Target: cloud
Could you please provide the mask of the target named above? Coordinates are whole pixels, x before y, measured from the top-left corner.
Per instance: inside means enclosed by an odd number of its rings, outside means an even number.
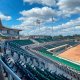
[[[57,12],[51,8],[47,7],[42,7],[44,8],[33,8],[29,10],[24,10],[19,13],[22,15],[21,17],[16,20],[19,20],[23,22],[21,24],[16,26],[17,28],[20,27],[22,29],[28,29],[29,28],[30,29],[34,27],[35,26],[40,26],[35,22],[38,20],[40,20],[41,26],[46,23],[49,22],[51,22],[51,19],[53,15],[53,19],[54,21],[58,20],[54,17],[57,15]]]
[[[56,26],[53,26],[54,29],[53,30],[57,32],[55,33],[59,32],[58,33],[65,35],[66,33],[67,35],[70,34],[80,34],[80,26],[79,28],[80,21],[80,17],[74,20],[70,20],[69,22]],[[65,34],[63,34],[63,33],[64,33]]]
[[[56,4],[56,0],[24,0],[22,1],[27,2],[31,4],[36,3],[48,6],[52,7],[50,6],[55,6]]]
[[[77,7],[80,7],[80,0],[59,0],[58,4],[60,7],[58,8],[63,9],[68,8],[73,9]]]
[[[33,8],[29,10],[25,11],[27,10],[25,10],[19,13],[23,15],[21,16],[24,16],[24,18],[20,18],[20,19],[25,20],[27,18],[31,19],[34,18],[33,20],[35,20],[35,18],[38,18],[42,20],[49,20],[52,16],[55,17],[56,15],[56,11],[51,8],[47,7],[42,7],[44,8]],[[25,19],[25,17],[26,17],[26,18]]]
[[[80,22],[80,17],[74,20],[70,20],[69,22],[56,26],[53,26],[53,30],[52,27],[47,26],[43,26],[42,29],[41,27],[39,31],[39,28],[35,29],[35,33],[33,29],[30,33],[29,31],[29,34],[41,34],[46,35],[44,34],[49,35],[67,35],[80,34],[80,24],[79,26]]]
[[[40,28],[39,27],[35,27],[35,26],[26,26],[26,27],[21,27],[21,28],[24,28],[24,31],[21,32],[22,35],[51,35],[51,36],[54,36],[54,35],[73,35],[73,34],[80,34],[80,17],[74,20],[70,20],[69,22],[56,26],[51,27],[51,26],[45,26],[45,25],[42,25]],[[19,28],[20,28],[20,27]]]
[[[19,25],[16,25],[17,28],[20,28],[26,30],[21,33],[26,35],[28,34],[32,35],[31,34],[35,35],[35,34],[50,35],[61,35],[59,34],[64,35],[69,35],[76,34],[80,34],[80,27],[78,26],[80,23],[80,17],[74,20],[70,20],[69,22],[63,23],[61,25],[53,26],[53,33],[52,31],[52,27],[47,25],[46,27],[45,25],[46,23],[51,22],[51,18],[53,17],[55,22],[57,20],[62,16],[63,17],[69,17],[73,14],[77,14],[80,13],[80,1],[78,0],[58,0],[58,1],[57,5],[59,9],[54,9],[50,7],[44,7],[40,8],[36,7],[38,8],[33,8],[29,10],[24,10],[19,13],[23,16],[19,18],[16,20],[20,20],[23,22]],[[41,27],[40,30],[37,24],[35,24],[35,23],[38,18],[42,23],[43,22],[42,24],[41,22]],[[38,0],[25,0],[25,2],[39,3],[38,2]]]
[[[52,28],[50,27],[42,26],[41,28],[37,27],[36,28],[29,31],[25,30],[20,33],[23,35],[52,35],[52,31],[51,33]]]
[[[3,14],[0,12],[0,18],[3,20],[11,20],[11,16],[7,16]]]
[[[56,4],[59,6],[59,10],[62,12],[60,14],[64,15],[68,17],[70,17],[71,14],[76,14],[80,13],[80,0],[58,0],[60,1]]]
[[[22,0],[25,2],[31,3],[31,4],[35,3],[40,4],[51,7],[57,6],[59,8],[57,10],[59,15],[63,17],[70,17],[72,13],[73,14],[77,14],[80,13],[80,0]]]

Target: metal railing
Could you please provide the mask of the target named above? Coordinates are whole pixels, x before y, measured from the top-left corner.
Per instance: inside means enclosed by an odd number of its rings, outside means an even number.
[[[5,69],[9,75],[11,75],[12,78],[14,78],[14,80],[22,80],[9,68],[0,58],[0,65],[4,66],[3,67],[4,69],[5,67]],[[10,79],[9,78],[9,80],[10,80]]]

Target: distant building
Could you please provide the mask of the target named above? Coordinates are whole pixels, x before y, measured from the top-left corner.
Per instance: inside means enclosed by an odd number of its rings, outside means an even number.
[[[4,27],[2,24],[2,23],[0,18],[0,35],[3,36],[7,37],[9,39],[18,39],[20,35],[19,36],[19,32],[22,31],[17,29],[12,29]]]

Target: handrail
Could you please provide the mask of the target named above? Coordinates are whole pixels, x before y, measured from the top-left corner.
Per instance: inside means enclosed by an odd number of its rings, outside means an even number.
[[[15,80],[22,80],[9,68],[0,58],[0,64],[2,64],[2,65],[8,72]]]

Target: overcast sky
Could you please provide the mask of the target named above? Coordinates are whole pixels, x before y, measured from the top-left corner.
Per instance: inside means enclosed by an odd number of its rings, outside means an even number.
[[[67,35],[80,34],[80,0],[0,0],[0,17],[2,20],[3,25],[7,27],[19,29],[20,29],[24,30],[21,33],[21,34],[26,35],[31,35],[38,34],[45,35],[43,34],[48,35]],[[40,27],[39,29],[39,25],[35,22],[38,20],[42,23],[40,23]]]

